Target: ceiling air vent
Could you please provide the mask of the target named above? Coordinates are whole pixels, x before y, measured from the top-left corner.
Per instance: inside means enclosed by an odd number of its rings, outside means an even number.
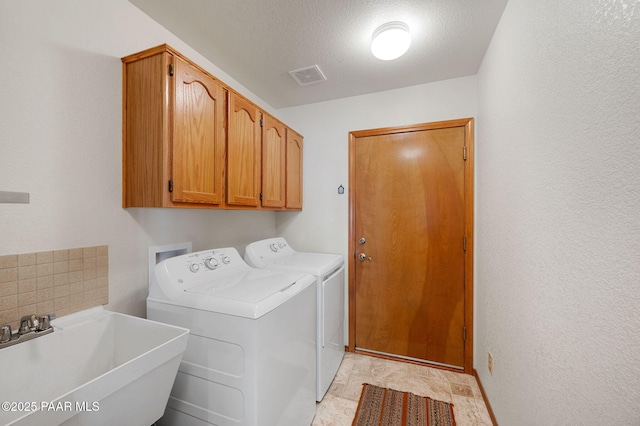
[[[316,64],[312,66],[303,68],[291,71],[288,72],[293,78],[300,86],[304,86],[320,82],[327,80],[320,69]]]

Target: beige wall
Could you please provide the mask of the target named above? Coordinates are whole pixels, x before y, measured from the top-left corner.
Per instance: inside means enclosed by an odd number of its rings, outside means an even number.
[[[640,3],[626,0],[581,2],[510,0],[478,74],[479,95],[476,160],[477,182],[476,250],[476,367],[500,425],[640,425],[640,316],[637,309],[640,298],[640,73]],[[494,357],[493,375],[487,370],[487,354],[490,350]]]

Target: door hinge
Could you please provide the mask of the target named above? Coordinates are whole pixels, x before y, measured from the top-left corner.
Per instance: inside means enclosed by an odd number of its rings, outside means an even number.
[[[466,251],[467,245],[467,240],[465,235],[463,238],[463,251]]]
[[[467,335],[466,326],[463,326],[463,331],[462,333],[463,341],[467,341],[466,340]]]
[[[174,66],[173,64],[169,64],[169,76],[174,76]]]
[[[173,192],[173,182],[174,181],[170,180],[168,182],[168,190],[170,193]]]
[[[466,162],[467,158],[467,148],[465,145],[463,148],[463,158]]]

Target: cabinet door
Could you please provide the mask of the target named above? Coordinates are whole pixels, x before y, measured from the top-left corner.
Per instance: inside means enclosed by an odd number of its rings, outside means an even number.
[[[229,92],[228,123],[227,162],[227,205],[258,206],[260,187],[260,112],[256,106],[236,93]]]
[[[286,143],[285,126],[270,115],[263,113],[262,146],[262,206],[267,207],[284,207],[285,203],[285,177]]]
[[[173,191],[171,196],[172,202],[187,203],[219,204],[223,202],[224,154],[224,90],[216,80],[177,57],[175,57],[175,93],[173,113],[172,150],[172,171]]]
[[[286,164],[286,203],[285,207],[288,209],[302,209],[303,175],[302,171],[303,149],[303,137],[290,129],[287,129]]]

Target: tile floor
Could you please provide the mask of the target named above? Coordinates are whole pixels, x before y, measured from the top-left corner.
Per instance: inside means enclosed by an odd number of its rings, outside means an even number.
[[[322,402],[317,404],[317,411],[312,426],[332,426],[351,425],[364,383],[387,387],[429,397],[454,404],[454,414],[457,426],[493,426],[476,380],[473,376],[434,368],[351,353],[347,353],[334,380]]]

